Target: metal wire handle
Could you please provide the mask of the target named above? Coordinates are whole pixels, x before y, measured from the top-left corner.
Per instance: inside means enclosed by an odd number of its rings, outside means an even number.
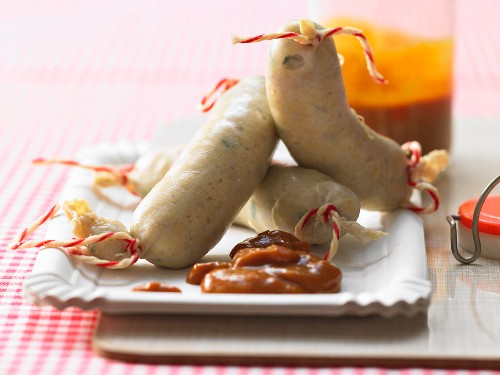
[[[484,190],[475,206],[472,223],[472,234],[475,247],[473,255],[467,258],[464,257],[460,254],[457,243],[457,234],[456,221],[460,220],[460,215],[448,215],[446,218],[450,226],[450,231],[451,247],[452,253],[457,260],[465,264],[469,264],[475,261],[481,255],[481,246],[478,227],[480,212],[487,197],[490,193],[500,181],[500,176],[497,176]]]

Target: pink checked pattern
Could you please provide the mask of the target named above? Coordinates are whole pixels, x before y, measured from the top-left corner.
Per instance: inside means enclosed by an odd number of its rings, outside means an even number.
[[[236,48],[230,44],[230,33],[273,29],[286,20],[306,15],[305,2],[297,0],[266,2],[265,8],[250,1],[233,2],[228,0],[197,2],[195,9],[182,3],[87,0],[29,0],[0,2],[0,23],[6,36],[0,40],[0,167],[2,224],[0,230],[0,374],[83,374],[254,375],[363,375],[368,374],[455,375],[457,371],[436,371],[420,369],[292,368],[225,366],[163,366],[132,364],[103,359],[93,352],[90,345],[97,312],[72,309],[58,311],[51,307],[37,307],[23,300],[22,281],[33,266],[36,256],[32,251],[9,251],[6,244],[41,212],[46,212],[58,199],[70,172],[65,168],[32,166],[31,160],[43,155],[74,159],[82,146],[121,140],[151,140],[157,129],[178,119],[192,116],[200,98],[217,79],[227,76],[240,77],[251,74],[261,74],[268,49],[264,44],[250,48]],[[499,3],[494,0],[485,0],[480,3],[457,0],[455,114],[469,116],[499,116],[500,71],[497,63],[500,58],[500,38],[497,38]],[[40,228],[33,234],[42,237],[45,232]],[[460,374],[474,374],[463,370]]]

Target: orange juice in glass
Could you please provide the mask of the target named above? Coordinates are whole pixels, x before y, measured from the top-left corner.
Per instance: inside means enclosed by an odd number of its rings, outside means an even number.
[[[344,36],[334,37],[338,53],[344,57],[343,74],[347,96],[351,107],[364,118],[367,125],[380,133],[392,138],[401,144],[413,140],[420,141],[425,153],[434,149],[449,149],[451,141],[452,107],[452,69],[453,47],[452,32],[453,0],[400,0],[396,1],[382,0],[326,0],[322,1],[311,1],[311,18],[325,27],[350,26],[361,29],[371,46],[378,71],[382,73],[389,82],[385,85],[375,84],[366,71],[366,64],[361,48],[357,42],[351,38]]]

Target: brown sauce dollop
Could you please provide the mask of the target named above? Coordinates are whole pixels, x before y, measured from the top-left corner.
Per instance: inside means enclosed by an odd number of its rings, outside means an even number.
[[[150,281],[148,283],[134,287],[132,290],[134,291],[145,292],[170,292],[179,293],[182,291],[177,287],[166,283],[155,281]]]
[[[194,266],[189,273],[186,281],[198,285],[191,281],[199,281],[202,292],[207,293],[335,293],[340,291],[342,274],[339,268],[315,255],[303,250],[295,250],[274,244],[264,248],[246,248],[238,250],[231,263],[219,263],[213,262],[206,266],[202,264]]]
[[[215,262],[198,263],[194,264],[192,268],[186,277],[186,282],[193,285],[200,285],[203,279],[206,274],[214,269],[228,268],[230,264],[226,262],[219,262],[213,261]]]
[[[294,250],[301,250],[307,252],[311,250],[308,242],[300,240],[292,234],[284,231],[276,230],[268,230],[258,234],[239,243],[234,247],[230,253],[230,257],[233,258],[240,249],[247,248],[265,248],[273,244],[282,246]]]

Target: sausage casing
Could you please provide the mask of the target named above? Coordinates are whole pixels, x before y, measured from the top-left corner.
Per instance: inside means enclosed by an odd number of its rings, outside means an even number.
[[[242,80],[219,98],[205,123],[191,140],[167,173],[142,200],[134,212],[131,227],[131,234],[140,240],[144,258],[156,265],[171,268],[181,268],[189,266],[203,257],[222,237],[231,224],[236,215],[254,191],[265,174],[277,142],[277,135],[273,119],[270,112],[265,90],[265,81],[263,77],[249,77]]]
[[[295,226],[303,216],[312,210],[327,204],[334,204],[339,214],[350,221],[356,221],[360,212],[360,203],[358,197],[349,189],[339,184],[326,175],[316,170],[296,166],[272,165],[269,169],[261,183],[235,219],[235,223],[251,228],[257,232],[278,229],[287,232],[294,233]],[[313,244],[323,244],[332,240],[332,233],[331,224],[317,221],[313,221],[313,225],[309,225],[304,228],[304,239]]]
[[[397,143],[373,131],[360,120],[349,107],[346,97],[338,55],[332,38],[326,38],[317,45],[303,45],[288,39],[278,39],[272,41],[268,63],[268,72],[266,77],[267,93],[270,105],[280,136],[295,159],[301,166],[317,169],[330,176],[340,183],[350,188],[359,196],[363,208],[375,210],[389,210],[399,207],[410,198],[412,191],[408,184],[407,162],[405,153]],[[294,21],[287,24],[281,31],[300,33],[299,23]]]

